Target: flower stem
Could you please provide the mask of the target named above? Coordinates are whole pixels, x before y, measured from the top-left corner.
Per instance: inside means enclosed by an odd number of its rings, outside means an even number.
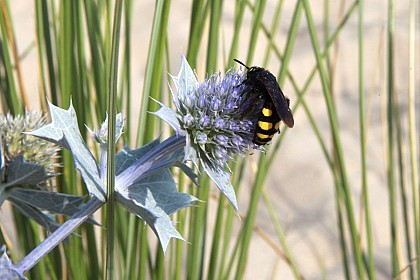
[[[146,176],[150,175],[151,172],[156,171],[153,167],[154,163],[158,162],[158,161],[185,146],[185,136],[177,136],[175,135],[170,137],[152,149],[121,173],[117,175],[115,185],[117,190],[123,187],[127,187],[138,181]]]
[[[80,211],[73,215],[72,218],[67,221],[55,231],[19,262],[15,267],[23,274],[25,273],[38,263],[41,259],[59,244],[63,240],[68,236],[80,225],[103,205],[104,203],[93,196],[83,207]]]

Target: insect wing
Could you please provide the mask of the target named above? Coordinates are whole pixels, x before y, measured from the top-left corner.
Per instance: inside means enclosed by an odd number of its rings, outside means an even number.
[[[271,73],[267,73],[268,75],[260,78],[264,81],[263,82],[265,87],[271,98],[273,102],[277,112],[282,120],[288,127],[292,128],[294,125],[294,119],[291,111],[289,107],[290,100],[284,95],[275,78]]]

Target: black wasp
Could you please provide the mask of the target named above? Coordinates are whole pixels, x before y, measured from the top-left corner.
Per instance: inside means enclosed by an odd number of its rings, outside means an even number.
[[[245,85],[244,94],[246,97],[240,108],[240,114],[245,116],[255,111],[257,115],[257,122],[253,142],[258,145],[264,145],[271,141],[272,138],[275,133],[280,132],[279,127],[280,119],[291,129],[294,125],[294,119],[291,111],[289,107],[290,103],[289,98],[284,95],[277,82],[276,77],[267,70],[263,68],[254,66],[253,67],[249,67],[237,59],[233,60],[242,65],[247,69],[246,78],[241,85]]]

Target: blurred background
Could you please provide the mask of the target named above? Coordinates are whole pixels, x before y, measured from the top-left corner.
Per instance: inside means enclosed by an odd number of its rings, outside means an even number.
[[[240,67],[232,59],[237,58],[248,65],[264,67],[275,75],[284,92],[291,100],[296,127],[289,129],[282,125],[280,135],[276,135],[266,154],[258,152],[234,162],[232,180],[237,188],[240,220],[214,186],[203,179],[204,186],[211,192],[202,194],[182,178],[183,190],[196,195],[205,202],[174,217],[186,242],[171,241],[171,247],[165,257],[160,256],[156,241],[138,218],[135,236],[148,240],[148,265],[139,278],[193,279],[359,279],[363,278],[378,279],[418,279],[420,274],[419,181],[419,46],[419,5],[417,1],[271,1],[124,1],[120,53],[118,111],[122,111],[128,122],[123,142],[135,148],[162,134],[166,137],[173,131],[147,112],[158,109],[148,95],[169,104],[168,74],[177,75],[183,53],[202,82],[209,73]],[[110,47],[114,1],[13,1],[1,0],[0,77],[1,108],[3,112],[23,113],[23,108],[46,111],[46,99],[66,109],[71,97],[79,119],[79,128],[85,133],[84,122],[90,127],[98,127],[106,111],[106,63]],[[82,255],[88,246],[79,243],[79,251],[57,255],[69,268],[56,270],[54,276],[67,275],[74,280],[77,261],[68,256]],[[80,182],[66,183],[65,177],[58,188],[63,192],[80,192]],[[2,208],[0,219],[2,231],[9,232],[9,217]],[[15,262],[27,253],[22,244],[14,249]],[[82,228],[80,239],[95,242]],[[70,162],[66,176],[76,176],[70,158]],[[117,240],[124,244],[127,234],[124,229]],[[99,260],[103,251],[97,236]],[[250,231],[251,240],[247,241],[244,232]],[[84,261],[88,271],[92,261]],[[121,272],[121,279],[131,278]],[[199,226],[191,222],[200,218]],[[67,246],[74,246],[73,237]],[[214,247],[218,237],[221,245]],[[200,260],[194,264],[193,256]],[[100,272],[102,264],[96,264]]]

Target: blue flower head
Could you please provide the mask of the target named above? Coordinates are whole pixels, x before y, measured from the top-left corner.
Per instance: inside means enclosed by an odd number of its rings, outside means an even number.
[[[243,73],[230,69],[223,77],[218,73],[212,74],[202,83],[194,82],[183,90],[177,85],[177,93],[172,92],[175,105],[179,116],[178,118],[181,129],[186,132],[187,142],[187,150],[194,149],[200,158],[205,158],[213,165],[222,166],[227,167],[227,161],[232,160],[235,155],[243,156],[255,146],[252,141],[254,134],[255,118],[245,118],[238,112],[244,96],[242,93],[244,89],[242,82],[245,77]],[[179,83],[178,77],[174,77],[175,84]]]
[[[244,156],[251,150],[258,147],[252,142],[254,135],[257,118],[257,112],[240,112],[241,105],[246,98],[245,87],[242,83],[246,77],[246,73],[231,69],[223,76],[219,73],[212,74],[203,82],[199,83],[194,72],[183,56],[179,76],[171,76],[176,90],[171,89],[173,99],[176,109],[176,113],[162,104],[162,108],[156,114],[167,122],[176,130],[177,134],[185,135],[186,139],[185,160],[191,160],[197,168],[201,164],[206,172],[237,209],[235,194],[231,185],[227,162],[237,155]]]

